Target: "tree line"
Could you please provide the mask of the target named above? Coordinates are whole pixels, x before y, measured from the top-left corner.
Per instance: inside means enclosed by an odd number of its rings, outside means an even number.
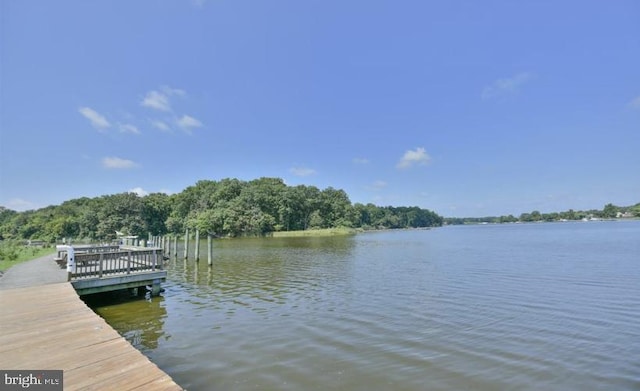
[[[432,211],[417,207],[382,207],[371,204],[352,204],[345,191],[330,187],[322,190],[314,186],[287,186],[281,178],[261,178],[249,181],[235,179],[203,180],[177,194],[153,193],[142,197],[134,193],[123,193],[91,198],[84,197],[67,201],[62,204],[24,212],[17,212],[0,206],[0,239],[38,239],[54,242],[66,238],[77,238],[89,240],[110,240],[116,238],[116,231],[129,235],[145,236],[183,233],[186,228],[195,229],[218,236],[260,236],[271,232],[343,227],[369,229],[433,227],[443,225],[443,218]]]
[[[446,218],[444,220],[445,224],[457,225],[464,224],[493,223],[537,222],[568,221],[573,221],[594,219],[633,218],[640,218],[640,203],[630,206],[618,206],[608,203],[600,210],[593,209],[584,211],[570,209],[566,211],[560,212],[542,213],[536,210],[520,214],[518,217],[512,215],[494,216],[478,217]]]

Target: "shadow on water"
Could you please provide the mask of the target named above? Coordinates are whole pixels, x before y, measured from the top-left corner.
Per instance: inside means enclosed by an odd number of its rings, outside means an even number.
[[[112,327],[120,332],[123,337],[135,347],[142,351],[153,350],[157,348],[160,340],[169,338],[163,329],[165,319],[167,315],[163,297],[134,297],[126,291],[113,292],[83,296],[83,301],[96,313],[107,320]]]

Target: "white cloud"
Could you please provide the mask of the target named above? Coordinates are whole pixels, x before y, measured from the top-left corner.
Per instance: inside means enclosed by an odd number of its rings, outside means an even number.
[[[308,168],[300,167],[294,167],[289,170],[292,174],[293,174],[297,176],[303,177],[312,175],[316,173],[316,171],[312,169]]]
[[[35,203],[19,198],[15,198],[9,200],[6,206],[9,209],[17,211],[21,211],[32,210],[37,208],[37,205]]]
[[[119,126],[120,132],[125,133],[139,134],[141,133],[137,127],[133,125],[129,124],[119,124]]]
[[[129,190],[128,192],[137,194],[139,197],[143,197],[148,195],[150,193],[141,187],[136,187],[134,188]]]
[[[528,72],[521,72],[509,78],[499,79],[495,81],[490,85],[484,88],[482,95],[482,99],[489,99],[511,94],[517,92],[522,86],[533,78],[532,74]]]
[[[430,157],[426,152],[424,148],[419,147],[414,150],[409,150],[405,152],[405,153],[396,166],[397,168],[401,169],[408,168],[414,165],[426,165],[430,161]]]
[[[150,120],[151,125],[155,128],[160,130],[164,132],[169,132],[172,130],[171,129],[164,121],[158,120]]]
[[[354,158],[353,161],[354,164],[365,165],[369,163],[370,161],[368,159],[364,158]]]
[[[640,110],[640,96],[638,96],[630,102],[629,103],[629,107],[633,108],[631,109],[636,109]]]
[[[104,168],[113,169],[128,169],[133,168],[138,166],[138,164],[130,160],[116,157],[106,157],[102,159],[102,164]]]
[[[158,91],[153,90],[148,92],[144,98],[141,103],[142,106],[161,111],[165,111],[168,112],[172,110],[170,105],[168,96]]]
[[[186,97],[186,92],[181,89],[172,88],[168,86],[162,86],[158,89],[161,91],[153,90],[149,91],[144,98],[141,103],[142,106],[157,110],[171,113],[172,109],[170,101],[170,97],[173,96]]]
[[[80,114],[81,114],[90,121],[91,125],[95,128],[101,131],[110,127],[111,125],[105,117],[94,110],[88,107],[80,107],[78,110]]]
[[[187,133],[191,133],[191,129],[196,128],[204,126],[203,125],[200,121],[192,117],[187,115],[184,115],[176,121],[177,125],[181,128]]]

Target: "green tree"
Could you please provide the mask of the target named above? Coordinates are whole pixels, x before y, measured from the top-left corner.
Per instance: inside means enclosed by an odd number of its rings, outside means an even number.
[[[148,231],[153,235],[162,235],[168,232],[165,222],[169,218],[171,211],[171,201],[169,195],[162,193],[152,193],[142,198],[142,219],[143,219]]]
[[[116,230],[126,234],[146,237],[148,230],[143,217],[143,204],[140,198],[134,193],[122,193],[103,197],[103,205],[97,214],[98,221],[97,230],[97,237],[101,239],[112,239],[116,238]]]
[[[619,208],[614,205],[610,203],[604,206],[602,213],[602,217],[607,218],[614,218],[616,217],[619,210]]]
[[[329,187],[320,193],[318,209],[321,218],[322,224],[321,228],[338,227],[351,227],[354,215],[350,200],[344,190],[337,190],[331,187]]]
[[[442,224],[443,218],[431,211],[417,207],[381,207],[371,204],[360,204],[352,205],[346,192],[331,187],[321,190],[314,186],[288,186],[280,178],[261,178],[247,182],[228,178],[219,181],[203,180],[175,195],[156,193],[141,197],[131,193],[124,193],[91,198],[82,198],[66,201],[60,205],[24,212],[16,212],[0,206],[0,239],[43,239],[52,241],[67,238],[86,238],[92,240],[106,240],[115,238],[117,231],[144,237],[149,233],[160,235],[168,232],[181,233],[186,228],[195,228],[218,235],[259,235],[276,230],[302,230],[310,228],[345,227],[381,227],[392,228],[434,226]]]

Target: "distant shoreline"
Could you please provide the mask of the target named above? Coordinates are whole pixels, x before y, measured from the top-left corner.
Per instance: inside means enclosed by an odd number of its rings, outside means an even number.
[[[421,227],[399,228],[364,229],[360,228],[356,229],[352,228],[337,228],[315,229],[292,231],[287,231],[273,232],[265,237],[283,238],[286,237],[318,237],[329,236],[352,235],[363,233],[391,231],[423,230],[428,230],[440,227],[439,225],[435,227]]]
[[[277,238],[294,237],[315,237],[332,236],[349,235],[353,235],[359,232],[363,232],[362,230],[358,230],[351,228],[328,228],[324,229],[314,229],[291,231],[283,231],[273,232],[265,236],[270,237]]]
[[[629,218],[596,218],[590,219],[568,220],[549,220],[527,221],[503,222],[487,221],[469,222],[471,221],[458,224],[444,223],[443,226],[451,226],[474,225],[493,225],[522,224],[531,225],[529,224],[552,223],[579,223],[602,222],[627,221],[640,221],[640,217],[631,217]]]

